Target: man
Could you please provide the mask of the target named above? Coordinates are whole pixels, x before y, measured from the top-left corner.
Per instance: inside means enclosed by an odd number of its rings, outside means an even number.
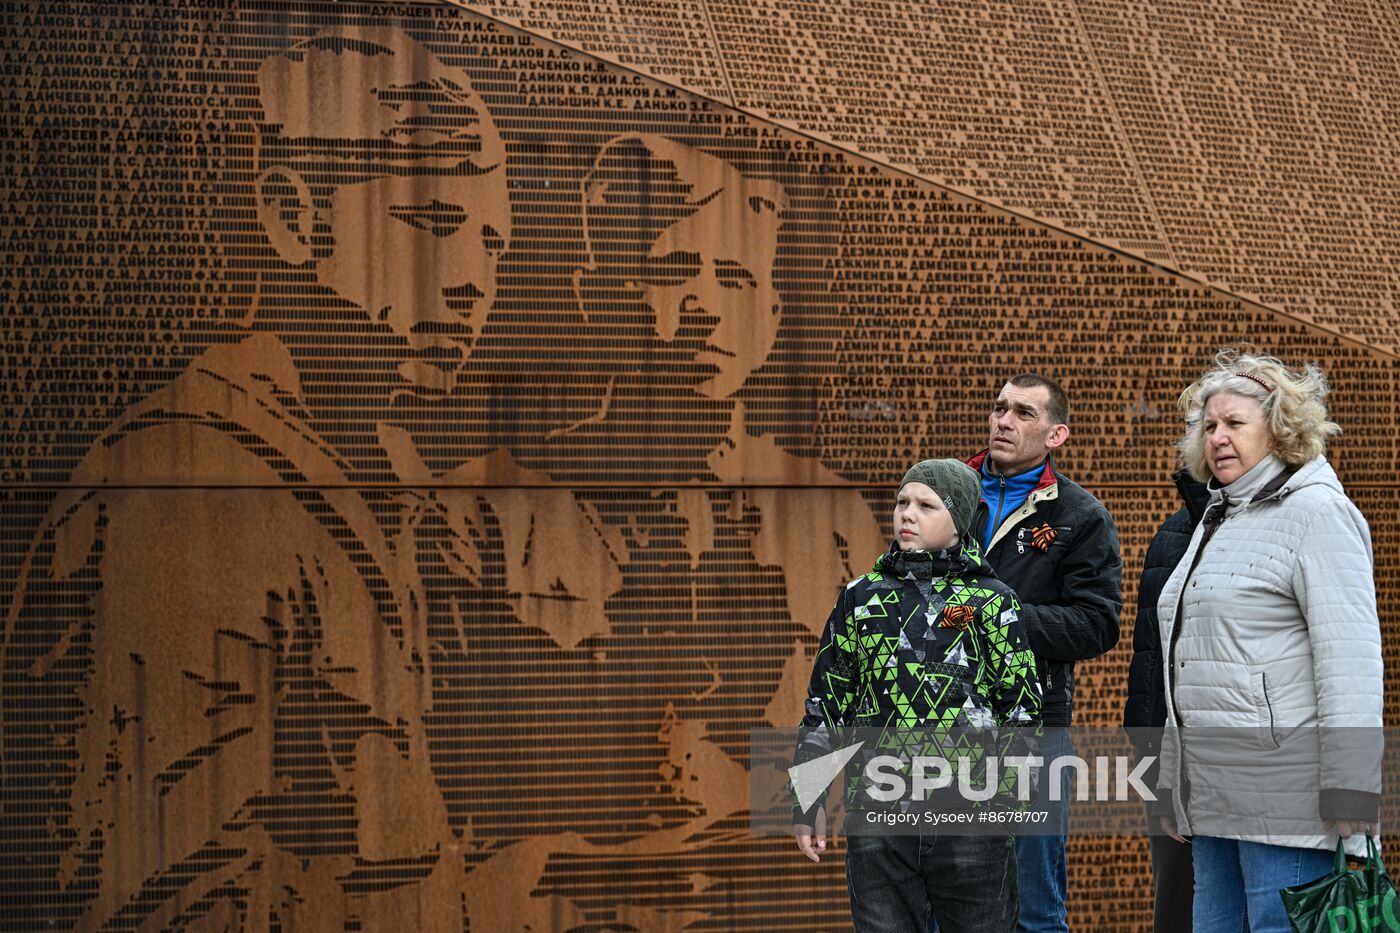
[[[1046,761],[1072,752],[1067,730],[1072,720],[1074,662],[1099,656],[1117,644],[1121,605],[1121,562],[1117,532],[1108,511],[1094,496],[1056,471],[1051,454],[1070,437],[1068,405],[1064,391],[1056,382],[1036,374],[1020,374],[1005,383],[989,417],[989,447],[967,461],[981,475],[983,496],[977,527],[984,536],[985,553],[994,570],[1017,593],[1043,688],[1043,722],[1050,732],[1042,752]],[[1059,834],[1018,836],[1017,854],[1021,901],[1018,930],[1033,933],[1068,930],[1065,918],[1067,808],[1059,807]]]
[[[313,378],[325,351],[325,331],[294,326],[305,305],[261,310],[292,358],[309,412],[309,427],[341,455],[349,476],[427,486],[493,483],[549,486],[549,476],[520,470],[506,452],[462,445],[464,412],[446,400],[466,375],[498,290],[500,260],[512,229],[503,139],[468,74],[449,65],[401,29],[328,30],[264,61],[257,83],[267,118],[257,190],[257,217],[279,257],[333,294],[345,318],[335,321],[345,379]],[[455,577],[478,583],[481,509],[496,519],[505,555],[508,599],[518,619],[569,648],[600,628],[602,602],[619,589],[621,544],[588,503],[578,503],[567,490],[554,489],[523,496],[511,491],[410,494],[411,526],[437,515],[454,533],[433,532],[429,546],[462,571]],[[547,514],[555,536],[570,544],[571,559],[545,548],[531,531]],[[349,87],[361,92],[344,107],[321,107],[309,102]],[[378,443],[342,439],[355,432]]]
[[[780,235],[788,210],[788,196],[776,180],[750,177],[718,157],[676,141],[649,135],[628,135],[606,142],[594,160],[582,189],[586,262],[574,279],[588,333],[604,343],[575,342],[571,352],[590,355],[590,370],[608,373],[610,381],[584,431],[558,433],[560,442],[582,444],[601,435],[636,432],[641,425],[667,455],[662,471],[649,464],[639,481],[712,479],[719,471],[714,461],[722,450],[746,443],[745,402],[753,398],[745,387],[770,357],[777,341],[785,306],[778,290]],[[795,469],[784,452],[773,449],[754,466],[769,473]]]
[[[674,370],[696,365],[693,391],[702,397],[721,399],[733,395],[768,358],[778,332],[783,303],[774,280],[778,260],[779,227],[788,208],[787,194],[777,181],[749,177],[722,160],[681,143],[654,136],[635,136],[613,141],[599,155],[585,193],[587,210],[594,212],[613,197],[615,181],[604,167],[624,152],[643,153],[648,165],[667,161],[676,167],[679,203],[656,219],[670,221],[642,256],[626,254],[631,283],[641,291],[654,334],[668,352]],[[621,247],[600,231],[590,239],[599,251]],[[749,233],[734,241],[735,229]]]

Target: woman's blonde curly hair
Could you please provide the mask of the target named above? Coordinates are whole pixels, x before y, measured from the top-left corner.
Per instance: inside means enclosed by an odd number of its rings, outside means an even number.
[[[1290,467],[1296,468],[1322,454],[1328,437],[1342,432],[1340,426],[1328,419],[1326,402],[1329,386],[1321,370],[1309,362],[1301,371],[1294,370],[1275,357],[1247,352],[1238,348],[1226,348],[1216,354],[1214,366],[1182,394],[1179,403],[1187,413],[1188,429],[1178,445],[1184,465],[1198,481],[1211,479],[1201,412],[1211,397],[1222,391],[1257,400],[1261,405],[1273,440],[1273,452]]]

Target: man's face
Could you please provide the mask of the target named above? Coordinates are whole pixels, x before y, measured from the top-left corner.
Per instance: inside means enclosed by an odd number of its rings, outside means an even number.
[[[772,281],[777,249],[777,207],[775,201],[752,193],[756,183],[747,182],[739,173],[728,168],[723,189],[691,215],[666,229],[646,256],[647,271],[639,284],[655,316],[654,325],[659,338],[685,348],[706,377],[695,390],[710,399],[731,396],[764,362],[772,348],[780,322],[780,300]],[[735,241],[735,231],[754,231]]]
[[[505,246],[501,231],[509,228],[503,170],[497,169],[478,175],[394,175],[338,187],[323,218],[333,239],[330,255],[317,264],[317,279],[408,340],[411,357],[398,368],[401,376],[423,394],[438,394],[451,389],[451,374],[460,363],[466,346],[479,335],[496,289],[496,265]]]
[[[1025,471],[1044,460],[1056,443],[1052,443],[1057,427],[1048,414],[1049,391],[1045,386],[1019,387],[1007,384],[1000,392],[989,417],[990,437],[988,454],[994,473],[1007,475]]]

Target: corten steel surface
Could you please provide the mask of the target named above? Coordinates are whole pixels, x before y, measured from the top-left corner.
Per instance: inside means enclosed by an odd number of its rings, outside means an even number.
[[[4,10],[4,396],[0,647],[0,929],[58,928],[832,930],[848,924],[839,855],[812,867],[789,841],[748,835],[747,730],[797,722],[815,638],[839,587],[883,549],[892,484],[913,459],[980,449],[990,401],[1008,373],[1047,370],[1071,391],[1074,432],[1060,463],[1108,504],[1122,533],[1129,606],[1149,535],[1171,510],[1175,396],[1220,345],[1245,338],[1290,360],[1318,359],[1332,378],[1343,435],[1331,455],[1374,531],[1383,619],[1398,608],[1395,356],[904,173],[449,4],[155,4],[134,8],[29,1]],[[1141,929],[1149,917],[1145,847],[1140,839],[1075,840],[1071,880],[1076,929]],[[1079,669],[1080,722],[1111,726],[1120,714],[1131,632],[1114,652]],[[671,11],[655,47],[691,51],[699,88],[716,94],[725,80],[697,18],[713,4]],[[1065,207],[1106,210],[1089,189]]]
[[[1195,0],[1039,0],[1000,4],[971,0],[673,0],[640,4],[617,0],[455,0],[550,37],[948,184],[1395,351],[1400,281],[1390,260],[1400,249],[1397,159],[1400,155],[1400,11],[1385,0],[1206,3]],[[713,28],[702,40],[693,36],[702,21]]]

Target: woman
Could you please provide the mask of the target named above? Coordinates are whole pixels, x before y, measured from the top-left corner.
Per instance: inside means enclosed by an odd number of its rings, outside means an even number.
[[[1278,890],[1328,874],[1339,835],[1353,854],[1362,854],[1379,809],[1382,708],[1382,663],[1369,530],[1323,455],[1326,439],[1341,429],[1326,417],[1327,382],[1314,366],[1295,372],[1274,358],[1226,350],[1193,388],[1201,410],[1179,445],[1190,473],[1208,482],[1210,505],[1158,601],[1168,706],[1160,785],[1175,797],[1175,817],[1162,817],[1163,829],[1180,842],[1193,835],[1196,933],[1290,930]]]

